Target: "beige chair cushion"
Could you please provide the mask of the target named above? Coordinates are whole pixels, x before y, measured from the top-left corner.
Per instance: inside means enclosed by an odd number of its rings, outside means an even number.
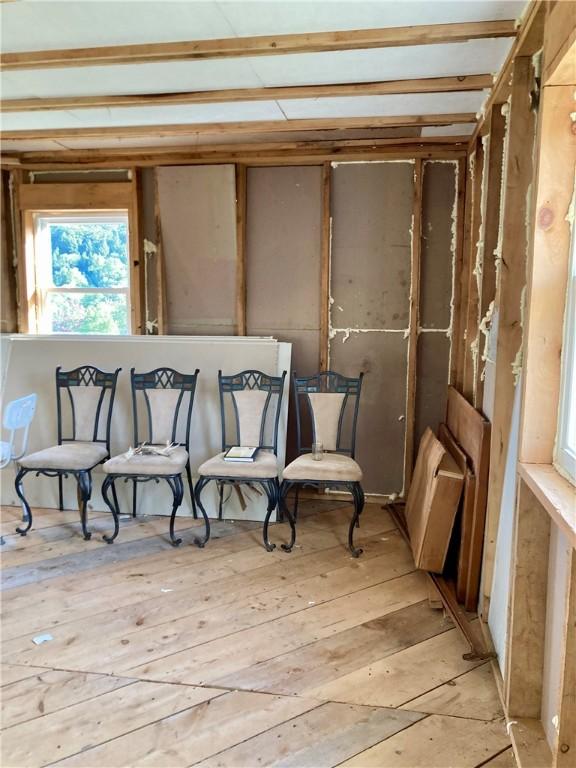
[[[152,433],[150,441],[156,444],[162,444],[168,441],[172,441],[172,432],[175,413],[178,400],[182,392],[178,389],[151,389],[144,390],[149,403],[152,425]]]
[[[329,451],[336,450],[337,446],[338,429],[338,425],[345,395],[342,393],[309,393],[309,398],[313,413],[315,442],[322,443],[324,450]]]
[[[239,427],[239,444],[243,446],[258,446],[261,442],[261,433],[264,410],[269,393],[265,390],[242,390],[231,392],[236,405]]]
[[[80,386],[68,388],[74,404],[74,412],[75,428],[74,435],[77,442],[93,441],[98,404],[102,395],[102,387],[98,386]],[[100,414],[101,418],[104,412],[102,408]]]
[[[263,478],[265,479],[277,477],[278,473],[278,465],[276,457],[272,452],[260,450],[257,454],[254,462],[228,462],[224,460],[224,453],[221,453],[205,462],[200,466],[198,471],[199,475],[204,477]]]
[[[188,454],[184,447],[178,447],[168,456],[134,454],[129,459],[125,453],[113,457],[104,463],[103,468],[104,472],[108,474],[133,475],[176,475],[182,472],[188,460]]]
[[[362,478],[362,471],[359,465],[353,459],[346,455],[331,453],[325,453],[320,461],[313,460],[312,454],[305,454],[297,458],[286,467],[283,473],[283,480],[296,481],[302,480],[360,482]]]
[[[77,471],[89,469],[96,465],[107,456],[107,450],[104,444],[91,442],[72,441],[56,446],[47,448],[24,457],[18,462],[21,467],[28,469],[75,470]]]

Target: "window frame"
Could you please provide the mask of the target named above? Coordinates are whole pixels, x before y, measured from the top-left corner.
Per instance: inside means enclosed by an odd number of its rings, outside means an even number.
[[[554,456],[554,465],[559,472],[576,485],[576,452],[568,445],[569,416],[576,417],[576,316],[576,235],[575,228],[572,224],[571,230],[569,259],[568,264],[568,278],[566,298],[562,352],[560,385],[557,429]],[[573,206],[576,199],[576,184],[573,196]]]
[[[30,213],[33,243],[30,267],[32,267],[35,290],[35,330],[29,332],[51,335],[57,333],[47,327],[46,306],[48,294],[91,295],[115,294],[126,295],[127,333],[121,335],[132,335],[134,331],[134,315],[132,307],[133,277],[131,266],[131,243],[130,211],[119,209],[100,211],[82,209],[70,211],[34,211]],[[128,283],[126,287],[109,287],[105,288],[87,287],[69,287],[47,286],[50,281],[46,278],[51,269],[40,270],[40,241],[43,236],[40,228],[45,223],[125,223],[127,230],[127,249]],[[93,335],[91,334],[76,334],[80,335]]]

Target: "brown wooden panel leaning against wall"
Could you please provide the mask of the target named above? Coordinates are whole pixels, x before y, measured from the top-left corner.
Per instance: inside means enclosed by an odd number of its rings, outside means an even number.
[[[1,212],[0,235],[0,254],[1,316],[0,333],[15,333],[17,329],[17,318],[15,272],[13,266],[13,244],[11,234],[11,208],[9,190],[9,173],[2,170],[1,181],[0,202]]]
[[[428,161],[423,164],[422,231],[421,260],[420,306],[420,326],[424,328],[449,329],[451,321],[451,307],[456,220],[456,184],[458,168],[455,161]]]
[[[403,485],[403,453],[405,434],[405,417],[407,366],[407,340],[402,333],[373,332],[369,333],[353,333],[343,342],[344,336],[333,339],[331,345],[331,367],[345,375],[356,376],[361,371],[365,372],[358,420],[356,457],[364,472],[363,486],[366,492],[384,494],[401,493]]]
[[[319,366],[320,332],[320,284],[322,177],[322,167],[289,166],[285,167],[249,168],[247,174],[246,266],[247,274],[247,302],[246,311],[248,335],[272,335],[280,340],[292,343],[292,370],[301,375],[308,375],[317,371]],[[288,459],[295,457],[295,417],[291,391],[288,433]]]
[[[233,335],[236,329],[236,243],[235,170],[233,165],[209,166],[163,167],[157,169],[158,190],[166,281],[168,333],[202,335]]]
[[[336,164],[333,169],[332,186],[332,209],[331,294],[333,301],[331,308],[331,328],[406,329],[409,323],[410,265],[411,233],[414,163],[408,161],[358,164]]]

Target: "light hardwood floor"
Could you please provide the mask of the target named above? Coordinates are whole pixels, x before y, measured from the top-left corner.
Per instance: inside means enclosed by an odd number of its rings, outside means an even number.
[[[465,661],[466,644],[442,612],[429,607],[426,577],[416,570],[409,550],[388,514],[378,504],[367,505],[356,540],[365,548],[361,559],[352,559],[345,547],[350,507],[339,500],[303,503],[295,551],[267,553],[261,545],[261,525],[253,523],[214,522],[212,539],[203,551],[192,545],[193,521],[183,517],[176,522],[184,543],[176,550],[167,541],[167,518],[123,519],[119,539],[109,547],[100,538],[110,527],[109,515],[92,514],[93,540],[83,541],[76,511],[36,510],[34,528],[25,539],[13,533],[18,509],[3,509],[1,528],[5,541],[2,551],[2,765],[7,768],[61,765],[101,768],[207,766],[314,768],[339,765],[386,768],[471,768],[515,765],[489,664]],[[273,541],[286,540],[286,525],[271,527]],[[47,633],[52,639],[37,645],[33,640]]]

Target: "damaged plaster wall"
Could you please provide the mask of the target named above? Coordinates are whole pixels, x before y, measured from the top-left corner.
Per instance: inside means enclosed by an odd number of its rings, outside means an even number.
[[[236,227],[235,170],[233,165],[204,166],[162,167],[157,169],[158,196],[162,228],[162,245],[165,264],[167,307],[167,332],[171,334],[212,335],[233,335],[236,330]]]
[[[247,276],[246,314],[248,335],[271,335],[279,340],[292,343],[292,371],[299,375],[308,375],[318,371],[320,351],[320,292],[322,205],[322,168],[318,166],[250,167],[247,173],[246,263]],[[296,445],[295,405],[291,386],[290,399],[287,454],[289,461],[297,456]],[[303,431],[303,441],[312,439]]]
[[[403,486],[403,454],[404,450],[408,339],[405,331],[409,323],[409,312],[412,214],[414,187],[414,166],[412,160],[400,162],[336,164],[332,173],[332,219],[330,337],[330,368],[351,376],[365,372],[357,435],[357,458],[363,469],[365,490],[373,493],[390,494],[399,493]]]

